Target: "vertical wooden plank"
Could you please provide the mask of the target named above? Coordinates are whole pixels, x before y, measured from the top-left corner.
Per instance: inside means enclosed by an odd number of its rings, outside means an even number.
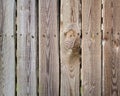
[[[40,88],[39,91],[39,96],[59,96],[59,55],[58,36],[59,36],[58,32],[58,28],[57,23],[58,23],[57,14],[57,0],[40,0],[39,3],[39,84]]]
[[[17,3],[18,7],[17,8],[17,29],[18,27],[17,34],[17,96],[36,96],[37,92],[36,88],[36,55],[37,37],[37,33],[36,12],[36,0],[18,0]]]
[[[119,50],[120,46],[120,0],[103,0],[103,14],[104,12],[103,17],[104,15],[103,19],[104,21],[103,25],[104,27],[103,34],[103,66],[104,70],[103,75],[103,96],[120,96],[120,48]]]
[[[80,8],[81,8],[80,0],[61,0],[61,10],[60,27],[60,45],[61,65],[61,89],[60,96],[80,96],[80,76],[79,78],[80,72],[80,38],[81,22],[80,15],[81,17],[80,10],[81,12]]]
[[[82,96],[101,96],[101,0],[82,0],[82,74],[81,72],[82,78]]]
[[[15,25],[15,0],[0,0],[0,95],[3,96],[15,96],[15,43],[14,39]]]

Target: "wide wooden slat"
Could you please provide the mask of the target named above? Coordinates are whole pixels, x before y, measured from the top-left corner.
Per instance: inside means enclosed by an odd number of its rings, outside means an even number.
[[[58,25],[57,27],[58,22],[57,13],[58,15],[57,4],[57,0],[40,0],[39,3],[39,88],[39,96],[59,96],[59,52],[58,33]]]
[[[14,39],[15,27],[15,0],[0,0],[0,96],[15,96],[15,43]]]
[[[120,48],[119,50],[120,46],[120,0],[104,0],[103,13],[104,13],[103,18],[104,23],[103,24],[104,28],[103,33],[103,69],[104,67],[103,74],[103,96],[120,96]]]
[[[36,55],[37,37],[37,33],[36,12],[36,0],[17,0],[17,32],[17,96],[36,96],[37,92],[36,87],[37,89],[36,80],[36,60],[37,56]]]
[[[81,13],[80,15],[81,7],[80,0],[61,0],[61,10],[60,27],[60,46],[61,64],[61,83],[60,92],[60,96],[80,96],[80,63],[80,39],[81,21]]]
[[[81,72],[82,78],[82,96],[101,96],[101,0],[82,0],[82,74]]]

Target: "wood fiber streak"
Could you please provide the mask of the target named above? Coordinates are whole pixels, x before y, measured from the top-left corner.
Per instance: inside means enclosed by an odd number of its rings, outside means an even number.
[[[103,9],[104,13],[103,22],[104,27],[103,34],[103,64],[104,69],[103,70],[104,74],[103,72],[103,88],[102,93],[103,91],[103,96],[120,96],[120,48],[119,50],[120,46],[120,0],[104,0],[104,1],[103,5],[104,3]]]
[[[81,7],[80,0],[61,0],[61,10],[60,27],[60,46],[61,64],[61,83],[60,92],[60,96],[80,96],[80,63],[80,42],[81,42],[80,38],[81,32],[80,33],[81,27],[81,16],[80,18]]]
[[[57,0],[40,0],[39,3],[39,96],[59,96],[59,44],[58,40],[59,36],[58,29],[58,17],[57,19],[58,11]]]
[[[82,78],[82,96],[101,96],[101,0],[82,0],[82,74],[81,72]]]
[[[15,43],[14,39],[15,25],[14,27],[15,23],[15,19],[14,21],[15,15],[15,1],[13,0],[0,0],[0,96],[15,96]]]
[[[37,51],[36,45],[37,47],[37,29],[36,12],[36,0],[17,0],[17,96],[37,96],[37,91],[36,78],[36,63],[37,57],[36,55]]]

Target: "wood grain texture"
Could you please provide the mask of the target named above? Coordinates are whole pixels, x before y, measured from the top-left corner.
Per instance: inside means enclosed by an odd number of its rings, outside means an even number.
[[[82,0],[82,74],[81,72],[82,78],[82,96],[101,96],[101,0]]]
[[[80,96],[80,63],[80,41],[81,19],[81,15],[80,13],[81,9],[81,5],[80,0],[61,0],[61,10],[60,27],[60,46],[61,64],[61,81],[60,96]]]
[[[0,0],[0,96],[15,96],[15,43],[14,39],[15,27],[15,0]]]
[[[59,39],[58,30],[58,25],[57,27],[58,21],[57,15],[58,10],[57,9],[57,0],[40,0],[39,3],[39,88],[39,96],[59,96],[59,46],[58,37]]]
[[[18,27],[17,32],[17,96],[36,96],[37,92],[36,87],[37,89],[36,80],[36,62],[37,56],[36,56],[37,38],[37,32],[36,9],[36,0],[18,0],[17,3],[17,29]]]
[[[103,17],[104,15],[103,20],[104,29],[103,32],[103,69],[104,67],[103,74],[103,88],[102,93],[103,91],[103,96],[120,96],[120,48],[119,50],[120,44],[120,0],[104,0],[103,5],[104,5],[103,8],[103,14],[104,12]]]

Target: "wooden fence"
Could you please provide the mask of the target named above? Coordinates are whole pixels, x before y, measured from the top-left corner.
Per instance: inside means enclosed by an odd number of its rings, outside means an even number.
[[[120,0],[0,0],[0,96],[120,96]]]

